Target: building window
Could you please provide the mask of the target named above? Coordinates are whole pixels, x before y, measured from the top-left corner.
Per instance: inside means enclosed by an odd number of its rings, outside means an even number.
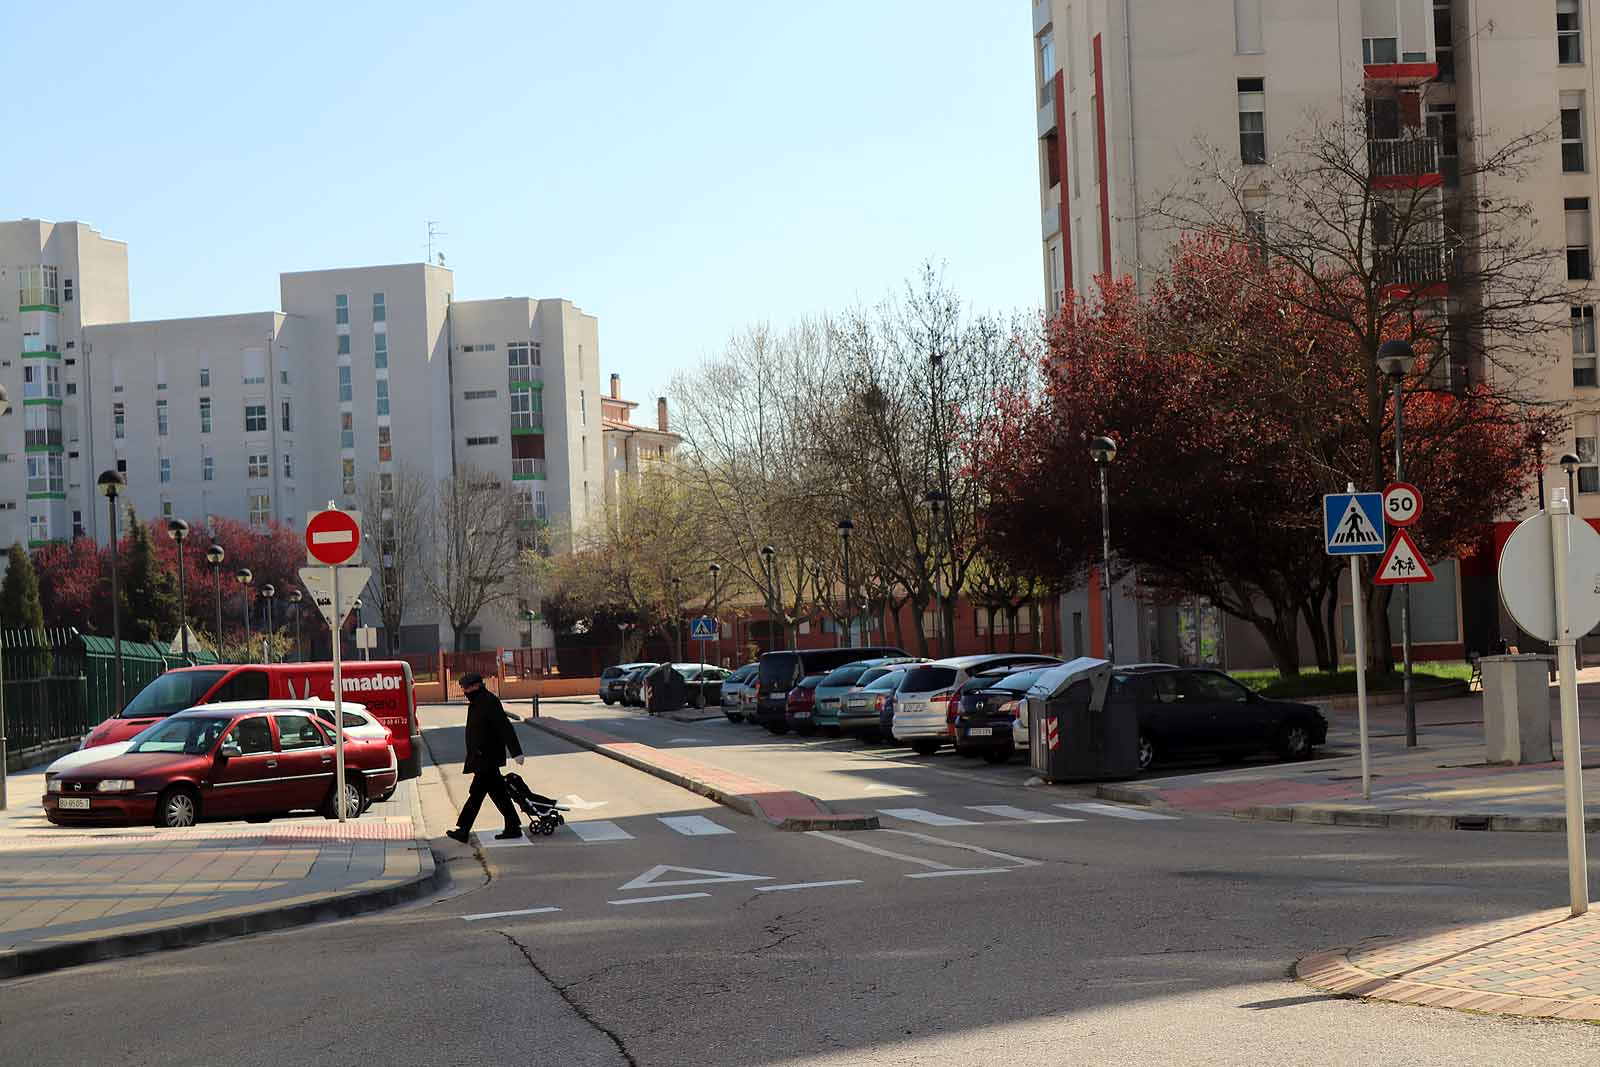
[[[544,490],[535,490],[534,495],[534,515],[536,519],[543,521],[548,517],[546,501],[546,494]]]
[[[376,368],[388,368],[388,349],[386,333],[377,333],[374,337],[374,364]]]
[[[169,432],[168,403],[166,400],[158,400],[156,405],[157,417],[157,428],[158,436],[167,436]]]
[[[585,435],[581,437],[582,470],[588,470],[588,459],[589,455],[587,445],[587,436]]]
[[[498,443],[498,435],[487,435],[489,436],[469,437],[466,440],[466,445],[470,447],[494,445]]]
[[[271,516],[271,498],[269,494],[253,494],[247,494],[249,521],[251,525],[257,527],[264,527],[269,523]]]
[[[1575,439],[1575,449],[1579,462],[1577,482],[1577,489],[1580,494],[1600,492],[1600,462],[1600,457],[1597,457],[1597,438],[1593,436],[1580,436]]]
[[[349,355],[351,351],[350,335],[346,333],[337,334],[336,342],[338,355]]]
[[[159,479],[162,484],[170,483],[172,479],[172,460],[168,457],[162,457],[159,461]]]
[[[27,492],[37,494],[62,494],[65,488],[62,457],[58,455],[30,455],[26,459],[27,481]]]
[[[58,268],[51,266],[21,267],[18,272],[19,282],[19,307],[26,308],[32,306],[44,306],[53,307],[57,305]]]
[[[171,500],[163,498],[161,501],[161,513],[163,518],[171,518],[174,513],[173,505]]]
[[[1044,87],[1041,91],[1040,107],[1047,106],[1052,100],[1052,82],[1058,70],[1053,32],[1048,29],[1038,37],[1039,64],[1041,83]]]
[[[68,278],[63,280],[62,284],[63,298],[63,302],[72,302],[74,298],[74,288],[72,279]]]
[[[338,369],[338,389],[339,401],[343,403],[351,402],[353,397],[351,366],[342,364]]]
[[[206,388],[210,387],[210,372],[208,367],[202,367],[199,371],[199,387]]]
[[[341,412],[341,448],[349,449],[354,447],[353,416],[352,412]]]
[[[1556,29],[1558,45],[1558,62],[1562,64],[1579,64],[1583,62],[1581,34],[1580,7],[1578,0],[1556,0]]]
[[[113,409],[114,438],[120,440],[125,439],[125,411],[123,402],[114,402]]]
[[[285,369],[280,369],[280,384],[284,385],[288,385],[290,382],[289,370]]]
[[[527,391],[514,391],[510,397],[511,422],[513,430],[534,428],[535,423],[532,415],[531,392]]]
[[[1394,37],[1363,38],[1363,60],[1365,64],[1391,65],[1398,63],[1398,40]]]
[[[1596,341],[1595,310],[1593,304],[1570,307],[1571,336],[1573,364],[1573,385],[1577,387],[1593,387],[1597,385],[1596,364]]]
[[[1264,78],[1242,78],[1237,80],[1240,150],[1241,162],[1248,164],[1264,164],[1267,158],[1264,125]]]
[[[389,382],[387,378],[379,378],[376,382],[376,414],[380,416],[390,415]]]
[[[1589,199],[1585,197],[1570,197],[1564,199],[1564,204],[1567,252],[1567,277],[1573,280],[1588,280],[1592,277],[1591,262],[1591,233]]]
[[[283,478],[291,480],[294,478],[292,455],[291,453],[285,452],[283,456]]]
[[[212,433],[212,406],[210,397],[200,397],[199,402],[200,431],[204,434]]]
[[[1434,0],[1433,13],[1435,44],[1435,58],[1438,71],[1438,81],[1447,83],[1455,82],[1455,61],[1454,56],[1452,0]]]
[[[247,456],[247,476],[252,479],[265,478],[270,475],[269,458],[268,454],[252,453]]]
[[[540,346],[536,343],[524,342],[508,342],[506,346],[509,381],[528,381],[538,377],[534,369],[541,366]]]
[[[264,384],[266,380],[266,355],[263,349],[246,349],[242,355],[243,368],[242,383],[246,385]]]
[[[486,389],[482,390],[469,390],[464,392],[463,397],[464,400],[474,400],[493,399],[497,397],[498,393],[497,389]]]
[[[73,534],[74,538],[86,536],[86,530],[83,522],[81,510],[74,510],[72,516]]]
[[[1560,96],[1560,126],[1562,170],[1566,173],[1583,173],[1586,169],[1586,160],[1583,113],[1583,92],[1562,92]]]
[[[385,293],[379,292],[372,295],[372,313],[374,322],[386,322],[386,314]]]
[[[118,473],[125,476],[127,473],[127,462],[125,458],[119,457],[116,461],[116,468]]]
[[[41,515],[29,514],[29,538],[31,542],[41,542],[49,540],[49,521],[47,515]]]
[[[268,428],[267,408],[265,402],[246,402],[244,406],[244,413],[245,433],[266,432]]]
[[[336,294],[335,301],[336,324],[343,325],[347,325],[349,321],[349,303],[347,294]]]
[[[292,432],[292,409],[290,400],[285,399],[281,403],[281,428],[283,432]]]
[[[1235,45],[1237,54],[1254,54],[1263,52],[1262,37],[1262,0],[1234,0]]]
[[[203,481],[209,482],[215,480],[215,459],[211,456],[205,456],[202,460],[202,475]]]
[[[387,425],[379,425],[378,430],[378,454],[381,462],[392,462],[391,428]]]
[[[1455,104],[1430,104],[1426,124],[1428,134],[1439,140],[1440,169],[1446,188],[1458,188],[1460,184],[1460,166],[1457,116]]]
[[[347,496],[355,494],[356,476],[355,459],[347,457],[342,460],[342,492]]]

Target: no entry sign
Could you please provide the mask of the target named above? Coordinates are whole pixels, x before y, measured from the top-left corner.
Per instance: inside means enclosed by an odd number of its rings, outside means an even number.
[[[359,563],[361,556],[361,516],[359,512],[328,509],[308,514],[305,530],[308,564],[327,566],[343,566]]]

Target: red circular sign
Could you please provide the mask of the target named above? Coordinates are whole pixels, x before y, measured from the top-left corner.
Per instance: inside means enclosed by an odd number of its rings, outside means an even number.
[[[1416,522],[1422,513],[1422,500],[1420,492],[1413,484],[1396,482],[1391,484],[1385,489],[1383,501],[1384,520],[1388,525],[1401,527],[1408,526]]]
[[[337,510],[325,510],[317,514],[306,523],[305,541],[309,556],[314,560],[328,566],[340,566],[356,557],[360,548],[360,529],[353,515]]]

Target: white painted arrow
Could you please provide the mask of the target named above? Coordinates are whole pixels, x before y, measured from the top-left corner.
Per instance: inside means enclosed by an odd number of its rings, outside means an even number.
[[[577,794],[567,794],[562,799],[565,805],[572,810],[591,810],[608,805],[608,801],[587,801]]]

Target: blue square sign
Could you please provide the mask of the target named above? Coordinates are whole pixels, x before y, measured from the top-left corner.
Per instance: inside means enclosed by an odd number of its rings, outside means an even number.
[[[1324,496],[1325,550],[1329,555],[1381,554],[1386,549],[1386,541],[1381,492],[1328,494]]]

